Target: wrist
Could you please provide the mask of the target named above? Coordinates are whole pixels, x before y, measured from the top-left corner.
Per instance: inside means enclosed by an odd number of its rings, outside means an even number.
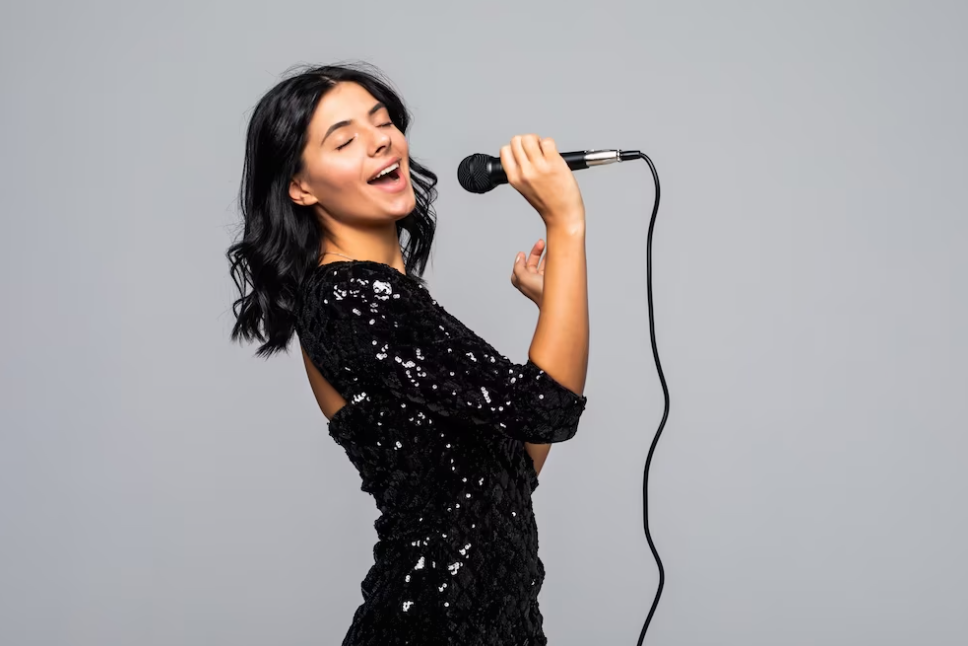
[[[563,222],[557,222],[551,225],[546,225],[547,234],[549,239],[553,237],[576,238],[582,238],[585,234],[585,222],[583,218],[579,219],[577,218]]]

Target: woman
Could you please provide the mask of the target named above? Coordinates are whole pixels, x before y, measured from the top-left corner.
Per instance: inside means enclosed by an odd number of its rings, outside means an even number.
[[[540,307],[539,319],[526,363],[512,363],[433,300],[421,276],[433,241],[436,176],[410,158],[405,135],[410,117],[389,83],[367,65],[308,68],[280,82],[257,104],[248,129],[241,199],[245,234],[228,252],[239,291],[233,339],[261,340],[260,356],[285,348],[296,331],[310,383],[333,437],[345,450],[382,514],[376,522],[375,562],[361,584],[363,600],[343,641],[343,645],[546,645],[537,598],[544,577],[531,498],[548,445],[572,438],[586,403],[583,391],[589,349],[583,203],[575,178],[550,139],[519,135],[500,151],[510,184],[526,198],[546,223],[547,250],[539,240],[527,263],[519,253],[511,281]]]

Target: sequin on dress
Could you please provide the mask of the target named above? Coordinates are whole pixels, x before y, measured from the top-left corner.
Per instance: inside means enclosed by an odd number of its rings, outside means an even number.
[[[374,562],[361,583],[363,601],[354,614],[342,646],[545,646],[546,642],[537,598],[546,572],[538,555],[538,535],[530,496],[539,482],[523,442],[554,443],[573,438],[587,399],[562,386],[531,361],[515,365],[438,304],[421,281],[381,262],[356,260],[327,263],[313,270],[300,290],[296,332],[311,362],[348,402],[329,420],[329,432],[359,472],[362,490],[372,495],[381,514],[374,524],[378,538],[373,550]]]

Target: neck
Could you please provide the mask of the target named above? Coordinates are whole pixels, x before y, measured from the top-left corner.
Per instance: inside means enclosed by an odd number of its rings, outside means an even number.
[[[332,261],[336,258],[377,262],[388,265],[405,274],[406,270],[395,222],[390,222],[385,226],[363,230],[334,222],[327,222],[327,234],[320,248],[320,261],[327,257]]]

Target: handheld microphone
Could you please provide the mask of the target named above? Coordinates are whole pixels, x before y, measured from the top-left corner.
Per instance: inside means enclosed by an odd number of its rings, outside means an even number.
[[[470,155],[461,162],[458,168],[458,181],[463,188],[472,193],[485,193],[508,181],[499,157],[479,153]],[[639,158],[641,154],[639,151],[608,150],[594,150],[560,153],[570,169],[575,170]]]

